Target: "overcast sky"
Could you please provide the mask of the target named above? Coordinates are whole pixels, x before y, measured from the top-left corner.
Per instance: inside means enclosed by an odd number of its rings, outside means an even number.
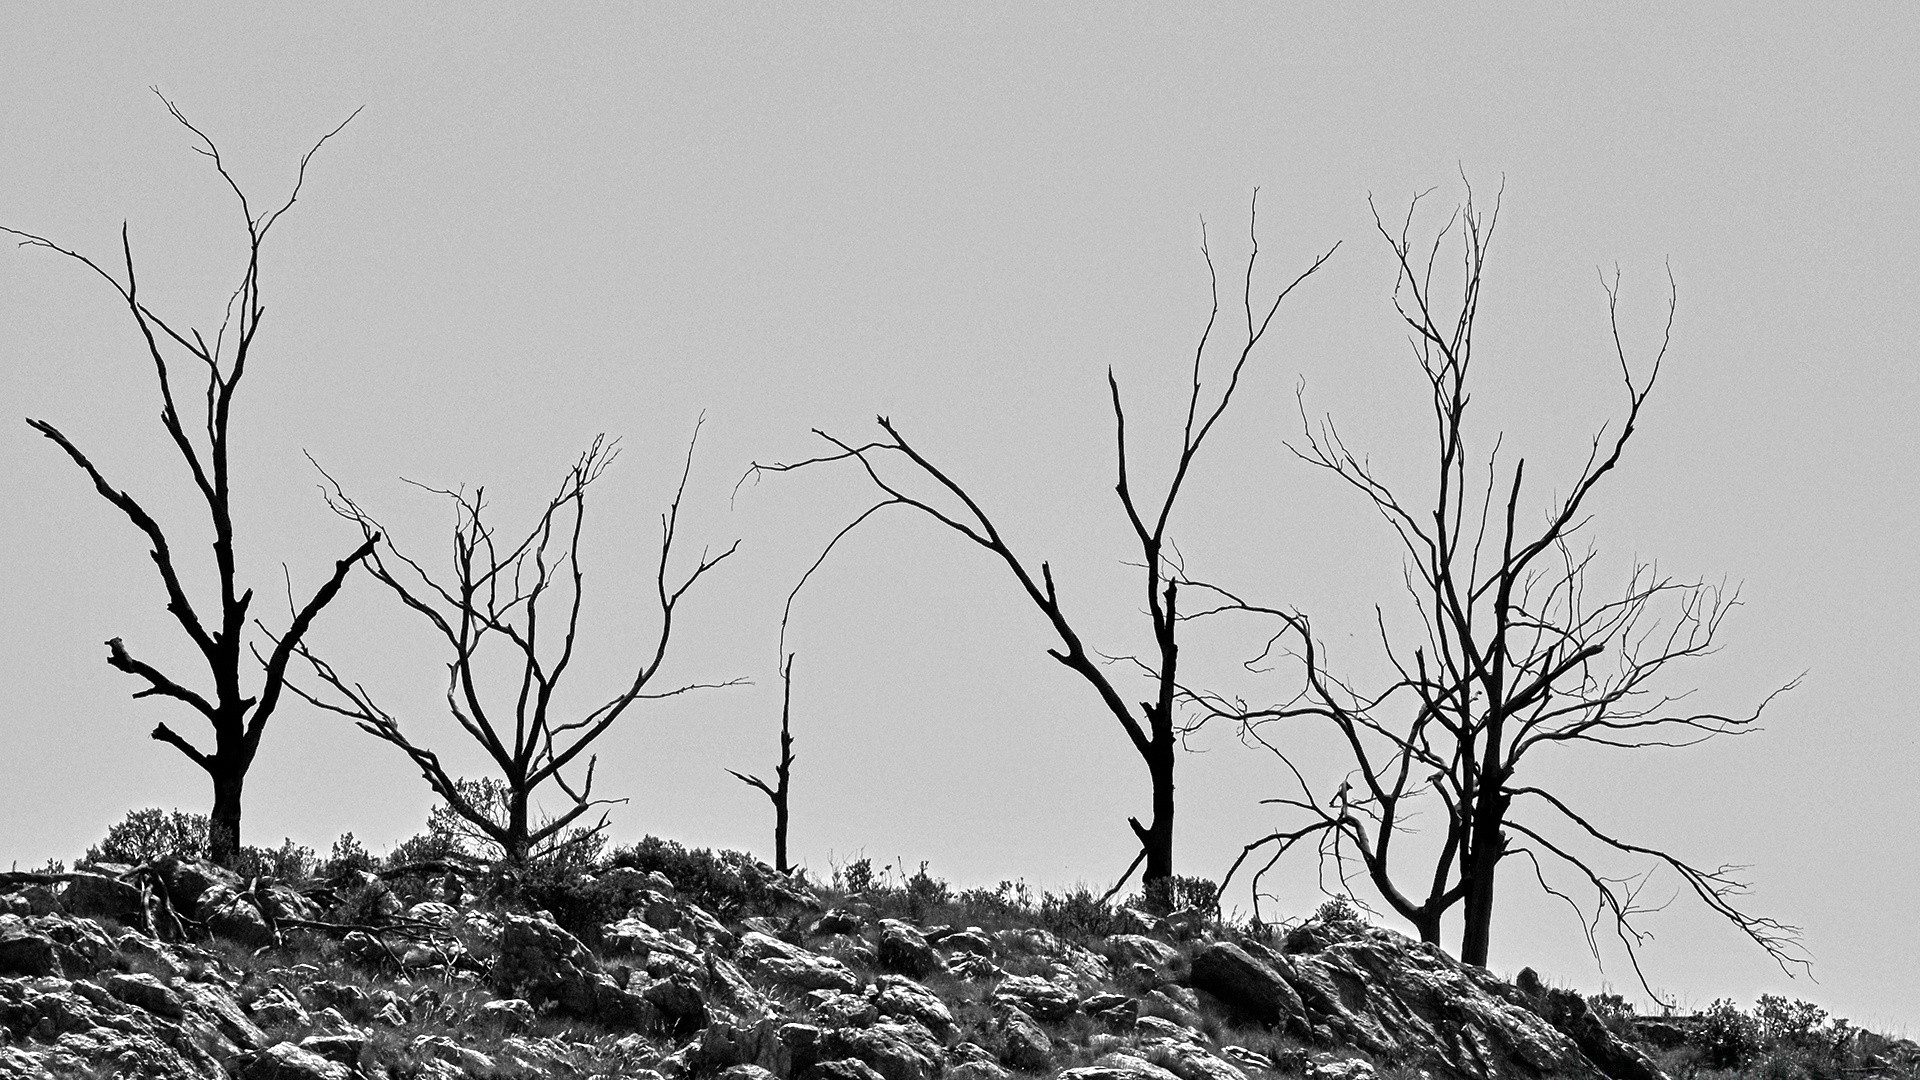
[[[1208,311],[1200,221],[1228,280],[1245,259],[1249,197],[1260,187],[1261,288],[1273,288],[1338,240],[1339,254],[1284,306],[1174,521],[1192,571],[1313,612],[1339,655],[1373,664],[1373,605],[1404,615],[1398,557],[1376,516],[1289,456],[1297,388],[1412,491],[1427,479],[1421,392],[1390,303],[1395,273],[1367,200],[1396,215],[1423,189],[1436,210],[1505,188],[1480,317],[1478,421],[1552,491],[1620,401],[1598,273],[1620,269],[1625,343],[1640,358],[1658,343],[1670,265],[1679,300],[1669,365],[1591,528],[1612,573],[1636,558],[1743,589],[1721,653],[1678,674],[1704,706],[1741,710],[1804,671],[1754,735],[1661,754],[1543,754],[1537,775],[1621,834],[1703,863],[1751,864],[1752,909],[1803,926],[1819,983],[1796,980],[1684,895],[1649,920],[1648,977],[1687,1006],[1782,992],[1876,1025],[1920,1029],[1915,704],[1920,375],[1920,185],[1913,148],[1920,14],[1895,4],[1800,15],[1781,5],[1510,5],[1083,8],[834,6],[314,7],[9,4],[0,45],[0,221],[109,256],[125,219],[153,306],[210,329],[239,269],[238,212],[147,88],[155,84],[219,141],[241,183],[264,199],[286,191],[301,151],[359,106],[365,111],[314,161],[301,202],[272,235],[263,271],[267,317],[234,420],[241,563],[262,598],[318,578],[358,537],[320,502],[308,451],[425,560],[446,551],[445,507],[399,480],[487,486],[505,525],[519,524],[596,432],[626,440],[589,515],[587,624],[575,702],[603,695],[651,638],[645,601],[658,518],[697,416],[706,413],[683,524],[684,555],[740,537],[741,554],[689,597],[664,679],[754,683],[646,707],[602,741],[599,777],[621,843],[646,833],[769,854],[770,809],[722,769],[770,770],[778,721],[777,623],[786,589],[869,495],[853,472],[823,469],[734,488],[748,464],[817,452],[810,427],[861,439],[882,412],[973,490],[1024,552],[1051,560],[1091,644],[1111,654],[1144,649],[1102,381],[1111,365],[1130,400],[1136,453],[1152,475],[1172,447],[1186,365]],[[859,853],[968,884],[1109,885],[1135,852],[1124,818],[1148,813],[1145,770],[1085,685],[1045,656],[1047,629],[1000,567],[924,521],[897,514],[846,543],[796,606],[794,853],[819,875]],[[20,417],[50,419],[183,530],[195,522],[132,327],[104,285],[46,252],[0,252],[1,524],[1,858],[23,866],[78,855],[131,807],[207,809],[205,776],[146,731],[191,721],[103,664],[106,637],[168,664],[187,659],[136,535]],[[348,829],[378,851],[421,830],[432,799],[399,752],[293,704],[275,719],[248,784],[246,839],[326,846]],[[483,767],[436,705],[442,660],[421,626],[357,576],[311,639],[467,773]],[[1177,869],[1217,879],[1241,845],[1282,821],[1257,801],[1284,791],[1279,767],[1220,728],[1202,731],[1180,763]],[[1495,922],[1493,967],[1632,992],[1633,975],[1616,949],[1597,971],[1571,918],[1509,865]],[[1318,898],[1305,854],[1276,870],[1277,914],[1304,914]],[[1190,671],[1231,670],[1248,643],[1225,634],[1189,651]]]

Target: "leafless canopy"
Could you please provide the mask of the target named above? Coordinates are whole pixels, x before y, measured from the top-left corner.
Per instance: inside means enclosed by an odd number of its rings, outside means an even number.
[[[1067,614],[1048,563],[1017,554],[987,511],[961,483],[912,444],[886,416],[876,420],[885,438],[859,443],[814,429],[833,451],[801,461],[753,466],[749,476],[849,461],[857,463],[880,498],[835,535],[801,580],[801,586],[844,537],[881,510],[898,506],[916,511],[998,558],[1036,609],[1045,617],[1060,642],[1048,654],[1087,682],[1147,765],[1153,788],[1153,815],[1150,824],[1128,819],[1142,850],[1121,881],[1143,862],[1149,887],[1172,876],[1173,770],[1176,745],[1177,647],[1180,572],[1169,560],[1168,530],[1176,501],[1203,444],[1231,403],[1249,359],[1270,328],[1282,302],[1329,259],[1338,245],[1325,251],[1269,299],[1256,302],[1254,275],[1259,254],[1256,214],[1249,212],[1250,250],[1242,286],[1240,332],[1230,349],[1231,361],[1221,385],[1210,389],[1203,373],[1220,319],[1220,285],[1203,230],[1202,249],[1210,276],[1211,309],[1191,360],[1191,375],[1180,445],[1167,486],[1158,499],[1143,502],[1136,491],[1120,386],[1111,368],[1107,374],[1116,443],[1116,492],[1140,550],[1146,610],[1157,657],[1134,661],[1152,683],[1152,697],[1135,708],[1103,664],[1106,656],[1088,648]]]
[[[466,798],[435,752],[403,732],[400,720],[375,702],[370,692],[304,646],[298,647],[322,686],[294,691],[321,708],[347,716],[363,730],[403,750],[450,808],[500,846],[510,866],[520,866],[591,809],[609,802],[592,798],[596,759],[590,756],[576,786],[565,771],[638,700],[661,698],[720,684],[685,684],[664,690],[651,689],[668,652],[678,604],[696,582],[737,550],[737,541],[717,554],[705,551],[678,585],[669,576],[680,511],[692,460],[692,444],[674,497],[662,517],[654,593],[660,621],[656,639],[634,665],[632,678],[596,707],[572,718],[556,712],[554,698],[576,655],[585,579],[579,556],[588,490],[618,454],[618,444],[599,437],[580,456],[529,531],[518,539],[502,538],[487,520],[485,491],[428,489],[454,504],[451,575],[437,576],[388,541],[379,541],[366,565],[403,605],[423,618],[451,651],[445,695],[448,712],[493,761],[507,790],[507,821],[496,820]],[[371,543],[385,530],[329,476],[328,502],[338,514],[357,523]],[[534,822],[529,802],[549,780],[566,795],[567,809]],[[500,684],[498,672],[507,674],[512,688],[503,701],[487,689]]]
[[[1295,793],[1265,801],[1296,816],[1297,822],[1247,845],[1228,877],[1257,851],[1268,855],[1254,885],[1290,848],[1311,842],[1344,883],[1357,871],[1429,941],[1438,942],[1442,916],[1456,904],[1464,906],[1463,960],[1486,963],[1497,864],[1506,856],[1526,857],[1541,886],[1573,905],[1598,960],[1597,930],[1604,924],[1620,937],[1636,967],[1646,873],[1610,878],[1591,847],[1652,860],[1784,965],[1801,965],[1793,927],[1741,910],[1739,866],[1703,868],[1663,851],[1622,840],[1550,791],[1520,780],[1522,760],[1534,749],[1581,746],[1635,749],[1681,746],[1750,729],[1773,693],[1746,715],[1696,709],[1661,676],[1712,651],[1738,590],[1635,564],[1616,591],[1596,600],[1591,587],[1598,553],[1580,541],[1591,495],[1620,462],[1666,358],[1674,308],[1671,278],[1665,331],[1652,358],[1632,363],[1620,332],[1618,274],[1602,278],[1622,388],[1622,415],[1592,437],[1577,476],[1528,525],[1524,460],[1502,461],[1499,437],[1481,458],[1469,449],[1470,368],[1484,266],[1499,210],[1482,215],[1469,198],[1423,252],[1410,240],[1416,197],[1398,231],[1375,219],[1399,266],[1394,302],[1431,396],[1435,488],[1420,501],[1410,501],[1345,441],[1331,419],[1307,421],[1295,454],[1366,497],[1406,550],[1404,582],[1420,636],[1409,641],[1376,609],[1378,636],[1393,677],[1379,688],[1364,688],[1334,672],[1307,615],[1214,590],[1218,604],[1196,616],[1238,611],[1276,619],[1280,627],[1250,666],[1258,671],[1284,660],[1299,667],[1302,688],[1287,700],[1260,708],[1223,694],[1194,693],[1205,712],[1239,720],[1247,737],[1274,753],[1284,765]],[[1352,768],[1329,798],[1297,767],[1283,734],[1296,721],[1328,722],[1351,755]],[[1437,853],[1406,849],[1410,821],[1423,809],[1436,810],[1444,824]],[[1458,244],[1458,305],[1442,307],[1448,240]],[[1590,908],[1550,882],[1564,870],[1592,894]]]
[[[52,422],[29,418],[29,425],[56,444],[89,478],[100,495],[120,510],[145,537],[167,598],[167,610],[204,658],[213,687],[209,693],[136,657],[118,636],[107,641],[109,665],[145,682],[134,696],[171,698],[197,711],[212,726],[216,747],[209,753],[162,721],[150,736],[174,747],[209,775],[216,789],[208,839],[213,860],[230,865],[240,849],[241,797],[245,776],[282,692],[286,665],[318,615],[337,593],[351,566],[373,550],[374,536],[336,564],[331,574],[292,614],[291,622],[263,663],[264,678],[256,694],[243,689],[248,615],[253,593],[238,586],[230,489],[229,434],[231,410],[264,318],[260,255],[270,230],[297,201],[311,159],[353,116],[320,138],[300,159],[297,177],[284,203],[258,212],[228,170],[216,144],[164,96],[159,97],[172,117],[194,137],[193,150],[207,158],[238,203],[249,244],[245,266],[212,335],[156,312],[142,298],[127,224],[122,223],[120,273],[44,236],[0,226],[27,247],[47,249],[85,266],[118,293],[136,327],[156,376],[161,399],[160,422],[189,473],[212,528],[214,562],[219,591],[217,614],[190,599],[165,530],[141,501],[109,480],[104,471]]]

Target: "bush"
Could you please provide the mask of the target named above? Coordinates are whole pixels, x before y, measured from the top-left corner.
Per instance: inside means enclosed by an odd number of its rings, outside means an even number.
[[[266,877],[284,881],[302,880],[311,877],[318,865],[316,854],[312,848],[297,844],[289,838],[283,838],[283,844],[277,850],[249,846],[243,847],[233,869],[244,878]]]
[[[169,856],[188,858],[204,858],[207,850],[208,816],[175,810],[168,814],[155,807],[130,811],[122,821],[110,827],[102,843],[89,849],[80,861],[81,865],[108,863],[140,864]]]
[[[1050,892],[1043,892],[1038,913],[1038,920],[1043,927],[1060,936],[1080,939],[1104,937],[1119,933],[1134,932],[1138,922],[1128,913],[1116,910],[1086,888],[1080,887],[1068,893],[1057,896]]]
[[[1716,999],[1701,1015],[1700,1044],[1702,1063],[1712,1068],[1723,1069],[1739,1069],[1757,1057],[1761,1048],[1760,1027],[1757,1021],[1737,1008],[1730,999]]]
[[[665,876],[681,895],[725,918],[764,908],[776,895],[767,886],[768,871],[744,852],[688,849],[676,842],[649,836],[630,846],[616,849],[608,859],[609,866],[628,867],[644,873],[658,872]]]
[[[330,879],[336,879],[347,873],[355,871],[373,871],[377,862],[351,831],[343,834],[334,841],[329,857],[319,870],[320,875]]]

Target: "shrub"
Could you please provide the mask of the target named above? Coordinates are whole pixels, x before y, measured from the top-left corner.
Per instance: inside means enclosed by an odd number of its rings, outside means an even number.
[[[122,821],[110,827],[102,843],[89,849],[80,861],[83,866],[102,862],[139,864],[170,856],[197,858],[206,856],[208,821],[207,815],[188,813],[175,809],[169,814],[155,807],[130,811]]]
[[[1104,937],[1119,933],[1133,932],[1139,925],[1130,913],[1116,910],[1083,886],[1061,895],[1043,891],[1038,912],[1038,920],[1043,927],[1061,936],[1081,939]]]
[[[352,871],[372,871],[377,862],[351,831],[343,834],[334,841],[329,857],[320,870],[322,876],[332,879]]]
[[[630,846],[616,849],[609,858],[608,865],[628,867],[644,873],[658,872],[665,876],[680,894],[723,917],[733,916],[766,906],[775,894],[767,887],[767,870],[743,852],[688,849],[676,842],[649,836]]]
[[[1738,1009],[1730,999],[1716,999],[1701,1015],[1699,1041],[1702,1063],[1712,1068],[1725,1069],[1738,1069],[1754,1059],[1760,1051],[1760,1027],[1756,1020]]]
[[[297,844],[289,838],[283,838],[283,844],[277,850],[254,847],[243,847],[233,869],[244,878],[265,877],[281,880],[301,880],[311,876],[319,863],[313,849]]]
[[[936,879],[928,874],[928,861],[921,861],[917,872],[906,879],[904,889],[910,918],[921,922],[932,908],[948,904],[952,897],[948,883],[943,879]]]

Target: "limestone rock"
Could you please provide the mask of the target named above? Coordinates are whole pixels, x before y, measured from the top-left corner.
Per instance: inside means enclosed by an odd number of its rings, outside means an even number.
[[[1305,1008],[1299,992],[1269,964],[1254,958],[1239,946],[1228,942],[1215,942],[1201,948],[1193,955],[1191,981],[1194,988],[1207,991],[1222,1001],[1228,1008],[1252,1021],[1270,1026],[1300,1027],[1306,1023]]]
[[[952,1014],[940,997],[919,983],[899,975],[884,975],[878,980],[872,1000],[879,1014],[918,1021],[937,1037],[943,1039],[955,1028]]]
[[[946,1067],[946,1056],[941,1045],[923,1025],[911,1021],[881,1020],[869,1027],[839,1029],[822,1033],[822,1057],[830,1060],[845,1057],[857,1058],[870,1066],[886,1080],[939,1080]]]
[[[290,1042],[281,1042],[249,1056],[236,1074],[240,1080],[350,1080],[352,1074],[347,1066],[331,1061],[312,1051],[303,1049]]]
[[[150,974],[115,974],[108,979],[107,989],[115,998],[145,1010],[157,1016],[179,1020],[184,1014],[184,1008],[179,995]]]
[[[777,981],[804,990],[828,989],[849,992],[859,989],[860,981],[842,962],[809,951],[759,932],[749,932],[740,939],[739,954],[741,959],[755,966]]]
[[[1038,1072],[1051,1068],[1053,1048],[1051,1039],[1028,1014],[1016,1007],[1010,1007],[1002,1011],[997,1027],[1004,1041],[1005,1048],[1001,1059],[1008,1067],[1026,1072]]]
[[[920,977],[945,967],[945,962],[916,927],[895,919],[882,920],[878,949],[878,958],[881,965],[892,971],[914,977]]]
[[[1029,976],[1012,976],[1003,980],[993,991],[992,1000],[997,1004],[1010,1004],[1042,1021],[1056,1021],[1072,1014],[1079,1006],[1079,1000],[1067,989],[1047,980]]]

